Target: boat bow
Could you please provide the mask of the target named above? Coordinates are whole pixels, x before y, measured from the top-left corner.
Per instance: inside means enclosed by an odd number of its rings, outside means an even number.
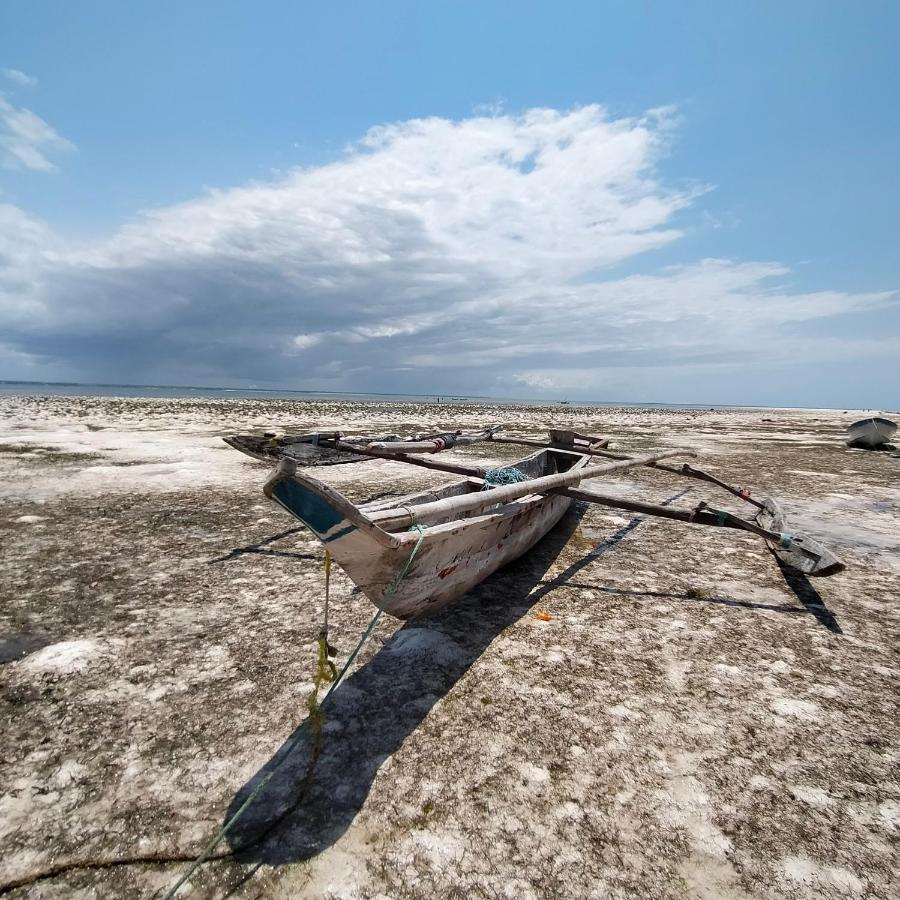
[[[264,495],[275,501],[307,526],[332,552],[336,559],[341,555],[337,544],[354,538],[359,534],[387,549],[398,549],[403,543],[402,538],[392,534],[377,526],[350,501],[334,489],[312,477],[297,475],[297,462],[289,458],[282,458],[264,486]]]

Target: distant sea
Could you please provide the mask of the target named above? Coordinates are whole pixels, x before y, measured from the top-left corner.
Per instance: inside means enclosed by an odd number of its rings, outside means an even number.
[[[269,390],[250,388],[205,387],[161,385],[107,384],[92,384],[53,382],[0,381],[0,395],[39,396],[119,397],[140,398],[197,398],[220,399],[248,398],[275,399],[340,399],[370,401],[386,398],[400,402],[410,402],[435,401],[439,395],[434,394],[407,394],[338,392],[299,390]],[[467,397],[442,395],[440,399],[468,402],[509,402],[486,397]]]
[[[360,393],[299,390],[266,390],[250,388],[201,387],[164,385],[90,384],[56,382],[0,381],[0,396],[59,396],[92,397],[237,399],[241,398],[314,400],[335,399],[363,402],[389,401],[398,403],[457,402],[485,405],[549,406],[569,403],[573,406],[693,409],[763,409],[766,407],[742,407],[738,405],[650,403],[636,403],[624,401],[548,400],[429,394]]]

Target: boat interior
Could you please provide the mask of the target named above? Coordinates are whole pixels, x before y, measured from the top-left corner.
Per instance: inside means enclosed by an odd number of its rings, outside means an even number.
[[[377,521],[381,516],[372,514],[384,514],[390,510],[422,504],[446,498],[481,492],[486,488],[484,478],[465,477],[456,481],[417,493],[400,497],[389,498],[359,506],[361,512]],[[536,452],[523,459],[498,468],[515,468],[522,472],[529,480],[567,471],[575,464],[584,459],[583,455],[577,452],[558,449],[545,449]],[[460,514],[456,518],[468,518],[474,515],[484,515],[483,510],[472,513],[465,512]],[[388,531],[404,531],[404,528],[389,528]]]

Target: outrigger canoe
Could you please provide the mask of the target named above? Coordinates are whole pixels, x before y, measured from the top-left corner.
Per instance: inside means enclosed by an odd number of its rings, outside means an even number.
[[[845,567],[833,553],[808,535],[788,532],[782,508],[773,499],[755,500],[746,489],[738,489],[697,468],[664,462],[671,457],[696,455],[686,450],[671,450],[638,457],[608,451],[604,440],[568,431],[551,431],[550,442],[498,436],[496,427],[475,439],[538,446],[539,450],[499,471],[418,458],[415,454],[437,454],[447,447],[441,437],[407,442],[372,442],[366,448],[353,447],[334,437],[333,448],[371,458],[386,458],[464,475],[462,479],[405,497],[357,505],[326,484],[299,470],[296,459],[282,457],[264,489],[266,494],[308,527],[319,539],[350,578],[379,608],[402,619],[420,618],[452,602],[500,568],[528,551],[558,522],[574,499],[694,524],[744,530],[758,535],[784,563],[808,575],[833,575]],[[644,466],[715,484],[757,508],[755,521],[701,503],[692,511],[630,500],[583,489],[581,481]],[[514,483],[496,484],[498,474],[515,473]],[[407,573],[398,584],[395,576],[412,557]]]
[[[570,497],[529,492],[500,504],[494,496],[498,489],[486,491],[483,478],[470,477],[419,493],[357,507],[344,496],[311,476],[298,474],[295,462],[285,458],[265,486],[265,493],[312,530],[351,579],[379,607],[387,590],[419,540],[420,532],[409,528],[412,523],[423,529],[423,542],[404,578],[383,608],[387,612],[402,619],[415,618],[432,612],[456,600],[495,571],[530,550],[562,517],[573,501]],[[542,449],[513,465],[531,480],[587,467],[590,457]],[[472,498],[479,502],[470,510],[454,511],[454,501]]]

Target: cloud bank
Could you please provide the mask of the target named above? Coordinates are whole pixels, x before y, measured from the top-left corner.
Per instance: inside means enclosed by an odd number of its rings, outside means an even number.
[[[703,186],[667,186],[657,172],[675,127],[672,110],[660,109],[639,118],[613,118],[596,105],[568,111],[534,109],[520,116],[488,115],[455,121],[431,117],[374,128],[333,164],[294,170],[272,181],[211,193],[187,204],[146,212],[106,240],[80,243],[64,239],[13,206],[0,209],[0,369],[7,378],[42,372],[80,380],[276,386],[317,389],[645,399],[644,390],[662,398],[679,377],[750,379],[759,368],[896,353],[894,338],[813,337],[808,324],[868,314],[896,303],[893,293],[799,292],[791,290],[789,269],[778,263],[706,259],[641,275],[616,276],[615,267],[678,240],[685,215],[702,203]]]

